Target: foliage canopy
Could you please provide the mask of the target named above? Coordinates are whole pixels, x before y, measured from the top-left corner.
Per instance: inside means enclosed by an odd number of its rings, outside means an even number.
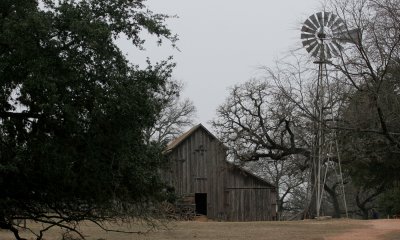
[[[143,132],[155,123],[162,101],[160,97],[167,92],[166,87],[173,65],[165,61],[142,69],[129,63],[113,40],[122,35],[126,36],[140,49],[144,41],[139,35],[144,29],[150,33],[174,43],[176,38],[165,26],[166,15],[155,14],[146,8],[142,0],[83,0],[79,1],[65,0],[58,1],[14,0],[0,1],[0,184],[0,228],[11,230],[18,239],[17,219],[30,219],[40,222],[66,226],[86,219],[94,221],[113,219],[126,216],[142,216],[148,213],[146,202],[155,202],[162,197],[162,185],[157,176],[157,169],[162,159],[160,148],[145,143]],[[38,239],[43,237],[40,231]]]

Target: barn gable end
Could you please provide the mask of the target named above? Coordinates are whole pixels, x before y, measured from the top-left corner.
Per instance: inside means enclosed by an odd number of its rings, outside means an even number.
[[[207,217],[212,219],[234,221],[252,221],[273,220],[276,214],[275,205],[275,196],[276,192],[273,186],[267,182],[226,161],[226,152],[227,148],[212,134],[202,125],[200,123],[170,143],[166,148],[165,152],[168,156],[170,166],[164,175],[165,180],[169,185],[173,186],[177,195],[182,196],[192,195],[198,202],[197,208],[201,208],[199,201],[205,202]]]

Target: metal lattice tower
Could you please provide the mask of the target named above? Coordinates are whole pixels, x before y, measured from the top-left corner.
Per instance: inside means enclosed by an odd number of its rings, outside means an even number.
[[[316,89],[314,101],[314,109],[313,111],[315,119],[314,124],[314,142],[312,162],[313,190],[312,190],[315,195],[316,216],[319,217],[321,208],[324,191],[324,186],[329,168],[330,164],[331,156],[337,155],[339,172],[338,177],[341,183],[341,187],[346,215],[348,217],[347,207],[344,188],[339,149],[335,131],[329,128],[325,124],[325,120],[330,117],[334,120],[334,112],[332,102],[332,93],[330,87],[329,77],[327,65],[331,64],[330,59],[341,55],[343,48],[341,44],[348,43],[353,43],[358,44],[360,40],[360,31],[357,29],[349,30],[343,20],[334,14],[327,12],[319,12],[310,16],[304,23],[301,29],[301,35],[302,43],[305,48],[315,59],[314,63],[318,65],[318,77],[316,83]],[[330,167],[333,168],[337,174],[336,167]]]

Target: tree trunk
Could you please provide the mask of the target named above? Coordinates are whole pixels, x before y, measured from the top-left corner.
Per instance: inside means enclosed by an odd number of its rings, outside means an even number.
[[[365,201],[361,203],[359,195],[359,193],[357,193],[356,197],[356,201],[357,207],[361,210],[363,219],[368,220],[369,218],[369,210],[370,209],[366,208],[366,205],[367,201]]]
[[[277,211],[277,221],[281,221],[283,210],[283,197],[281,200],[281,197],[279,195],[279,189],[280,191],[279,184],[279,179],[278,176],[275,182],[275,187],[277,191],[276,197]]]
[[[316,211],[317,205],[317,191],[316,189],[317,185],[316,178],[318,166],[318,164],[311,164],[311,179],[310,177],[311,183],[311,187],[312,185],[311,192],[311,196],[309,205],[307,207],[306,211],[304,215],[305,218],[314,219],[316,216],[317,218],[317,209]],[[311,158],[310,161],[313,162],[313,158]],[[316,153],[313,154],[316,155]],[[316,158],[315,161],[317,161]]]
[[[339,202],[337,194],[334,186],[332,189],[330,188],[325,184],[324,186],[324,190],[328,193],[332,200],[334,211],[333,218],[341,218],[341,214]]]
[[[362,210],[363,219],[368,220],[369,218],[369,213],[368,209],[364,209],[366,208],[360,210]]]
[[[301,218],[302,220],[307,219],[314,219],[316,216],[316,191],[313,189],[312,189],[310,201],[304,210],[302,218]],[[312,184],[314,184],[314,181],[312,181]]]

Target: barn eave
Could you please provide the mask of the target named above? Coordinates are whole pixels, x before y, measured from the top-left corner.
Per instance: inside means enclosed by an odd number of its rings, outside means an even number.
[[[195,132],[200,129],[204,130],[211,138],[219,142],[224,149],[226,150],[229,148],[223,144],[219,139],[206,128],[201,124],[199,124],[189,129],[189,130],[170,142],[166,147],[165,151],[164,149],[164,154],[168,154],[169,153],[179,146],[181,144]]]

